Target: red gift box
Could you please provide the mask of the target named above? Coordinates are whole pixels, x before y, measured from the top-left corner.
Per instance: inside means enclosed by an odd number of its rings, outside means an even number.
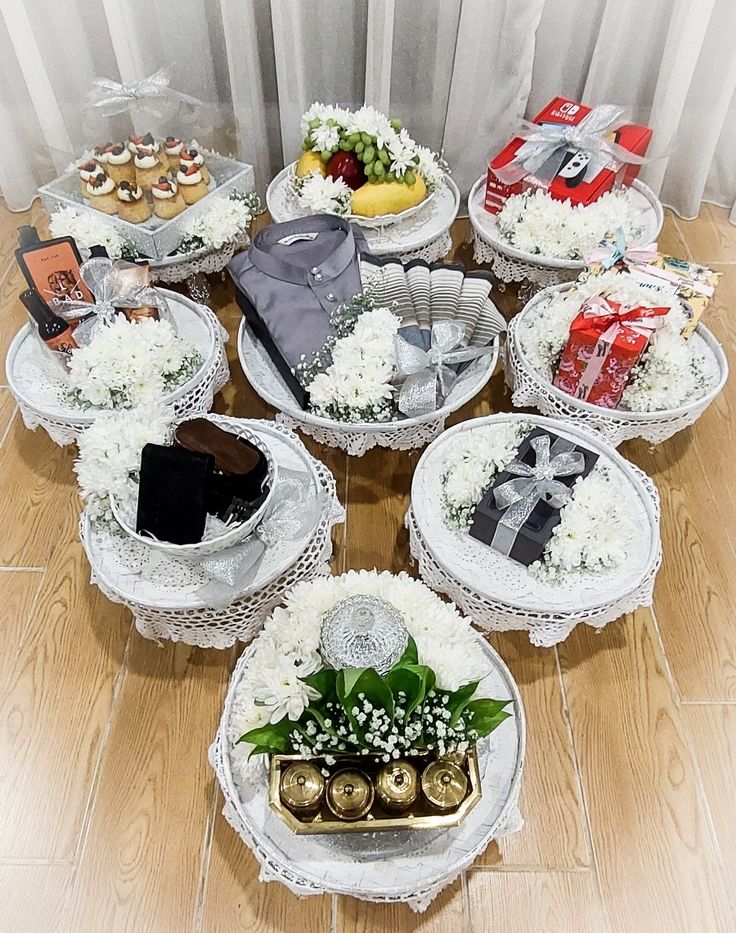
[[[581,134],[591,123],[591,139],[579,141],[568,145],[559,131],[547,134],[549,156],[537,164],[533,153],[527,151],[535,141],[516,136],[489,164],[486,189],[485,210],[497,214],[508,196],[519,193],[527,187],[543,187],[555,198],[587,206],[618,184],[630,185],[637,176],[652,135],[650,127],[633,124],[616,125],[616,113],[620,117],[622,109],[611,107],[592,108],[562,97],[556,97],[527,125],[533,134],[532,124],[542,127],[580,127]],[[599,132],[595,125],[610,127]],[[627,155],[637,161],[626,161]]]
[[[632,376],[632,372],[648,345],[652,334],[660,324],[662,316],[670,310],[666,307],[629,307],[595,295],[588,300],[570,326],[569,336],[553,381],[554,385],[573,397],[610,409],[616,409]]]

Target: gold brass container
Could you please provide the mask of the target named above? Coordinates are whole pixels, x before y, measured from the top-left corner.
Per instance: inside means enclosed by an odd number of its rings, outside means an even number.
[[[367,814],[373,805],[374,795],[373,784],[366,774],[356,769],[344,769],[334,774],[329,781],[326,798],[327,805],[332,813],[340,820],[351,821],[359,820]]]
[[[443,812],[450,812],[456,810],[465,798],[468,790],[468,779],[462,768],[445,758],[429,764],[422,774],[421,783],[423,793],[427,800],[434,809]]]
[[[375,791],[378,800],[386,810],[400,812],[409,809],[416,800],[419,792],[419,783],[417,769],[407,761],[399,760],[385,765],[377,774],[375,780]]]
[[[313,763],[306,761],[296,761],[283,771],[280,781],[279,791],[281,801],[292,812],[299,815],[308,815],[316,813],[320,808],[325,794],[325,780],[320,771]]]

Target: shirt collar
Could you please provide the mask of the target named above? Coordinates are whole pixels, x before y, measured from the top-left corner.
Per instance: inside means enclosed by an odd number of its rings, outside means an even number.
[[[324,281],[329,280],[341,274],[356,256],[356,245],[350,224],[345,220],[337,216],[324,214],[311,216],[268,226],[255,235],[249,251],[250,260],[259,270],[272,277],[298,284],[310,284],[314,277],[316,271]],[[301,258],[304,265],[296,265],[272,254],[271,250],[280,239],[301,233],[321,233],[330,230],[338,230],[344,232],[344,237],[332,253],[318,262],[308,260],[303,252]]]

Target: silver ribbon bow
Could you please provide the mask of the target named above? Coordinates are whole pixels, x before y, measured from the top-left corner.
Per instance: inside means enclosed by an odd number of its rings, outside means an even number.
[[[322,512],[322,497],[315,488],[313,478],[308,473],[279,468],[278,478],[268,515],[263,520],[243,542],[199,562],[202,569],[217,583],[224,584],[226,589],[218,595],[212,593],[211,587],[207,587],[208,599],[218,600],[226,605],[243,592],[253,583],[268,549],[283,540],[295,540],[304,537],[316,527]]]
[[[492,542],[492,548],[508,556],[519,531],[528,519],[540,498],[554,508],[559,509],[572,498],[572,490],[555,477],[576,475],[582,472],[585,466],[585,458],[579,451],[565,450],[552,456],[550,446],[550,436],[540,435],[531,439],[530,443],[535,455],[535,463],[531,465],[515,459],[505,467],[505,471],[516,474],[517,478],[507,481],[494,490],[495,507],[506,511],[499,521]]]
[[[576,126],[553,124],[535,124],[523,119],[521,128],[517,135],[525,139],[508,165],[493,170],[502,183],[509,185],[519,182],[527,175],[534,174],[549,160],[558,156],[559,162],[552,175],[556,173],[565,151],[580,151],[592,156],[596,155],[613,159],[621,163],[641,164],[646,160],[605,137],[625,120],[625,109],[616,105],[604,104],[593,108]]]
[[[431,330],[430,350],[425,350],[410,343],[399,333],[395,338],[397,375],[405,378],[399,392],[398,409],[408,417],[415,417],[433,412],[442,405],[458,376],[450,367],[456,364],[473,360],[493,352],[493,347],[462,347],[465,327],[456,321],[444,320],[433,323]]]
[[[136,82],[124,83],[105,78],[98,78],[94,80],[92,87],[88,94],[88,105],[100,110],[104,116],[110,116],[130,110],[132,103],[143,101],[155,115],[161,116],[163,111],[156,113],[159,104],[169,93],[170,76],[169,69],[165,66],[154,73]]]

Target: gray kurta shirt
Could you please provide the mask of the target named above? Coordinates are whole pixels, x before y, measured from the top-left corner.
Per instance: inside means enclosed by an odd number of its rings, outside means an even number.
[[[334,331],[328,316],[338,306],[362,291],[358,254],[369,251],[362,230],[339,217],[321,214],[269,226],[256,234],[249,250],[236,255],[227,267],[236,284],[256,310],[281,354],[292,369],[305,357],[308,361]]]

